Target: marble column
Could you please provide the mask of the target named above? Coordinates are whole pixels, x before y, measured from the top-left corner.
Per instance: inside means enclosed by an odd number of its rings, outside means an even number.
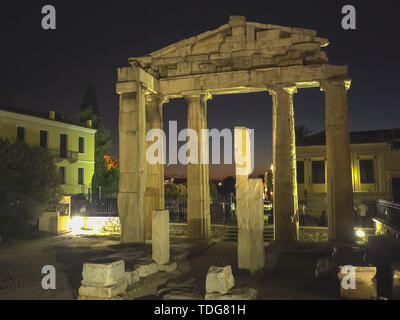
[[[207,106],[206,102],[210,97],[210,95],[205,94],[185,96],[188,105],[188,129],[192,129],[197,133],[198,141],[197,154],[198,152],[197,163],[188,163],[187,168],[187,190],[188,194],[187,207],[187,214],[188,236],[191,239],[201,240],[202,239],[207,239],[211,236],[209,183],[208,146],[208,137],[202,136],[202,129],[207,129]],[[207,163],[203,163],[205,159],[207,159]]]
[[[145,242],[144,202],[145,197],[146,179],[145,170],[146,166],[145,149],[146,110],[145,109],[145,91],[140,82],[133,81],[117,83],[117,92],[120,96],[119,119],[119,134],[120,152],[119,156],[120,164],[120,175],[118,201],[118,208],[121,226],[121,243],[141,243]]]
[[[273,173],[274,181],[273,196],[274,218],[275,240],[280,242],[289,244],[295,242],[298,238],[298,202],[296,172],[296,152],[294,122],[293,95],[298,90],[293,86],[278,86],[270,89],[273,99]]]
[[[153,211],[159,211],[164,209],[164,164],[162,163],[152,164],[146,161],[146,182],[147,182],[145,194],[145,202],[144,206],[145,216],[146,240],[152,239],[152,219]],[[154,129],[163,129],[163,104],[166,102],[162,96],[154,94],[148,94],[146,97],[146,133]],[[146,149],[151,145],[155,143],[155,141],[146,141]],[[165,140],[161,142],[162,146],[164,147]]]
[[[252,172],[251,136],[250,130],[245,127],[235,127],[235,144],[236,190],[236,205],[238,232],[238,267],[241,269],[247,269],[253,274],[264,267],[264,257],[265,253],[263,235],[264,230],[263,197],[263,185],[261,179],[249,179],[248,177]]]
[[[329,80],[321,82],[321,88],[325,92],[326,114],[326,139],[327,161],[327,200],[328,222],[328,233],[329,241],[333,243],[344,244],[351,244],[354,236],[354,209],[353,198],[349,132],[347,102],[346,84],[344,80]]]

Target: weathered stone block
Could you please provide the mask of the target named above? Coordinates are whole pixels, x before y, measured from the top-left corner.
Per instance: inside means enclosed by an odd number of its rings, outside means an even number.
[[[161,211],[153,211],[152,218],[152,257],[154,261],[158,264],[168,264],[170,257],[170,252],[169,229],[169,210],[163,210]]]
[[[82,296],[100,298],[112,298],[117,296],[118,295],[125,293],[128,283],[125,279],[123,281],[117,284],[110,286],[101,287],[95,286],[88,286],[84,285],[79,288],[79,295]]]
[[[209,293],[217,292],[223,294],[228,293],[230,289],[234,287],[235,283],[234,276],[233,278],[232,270],[230,265],[222,267],[211,266],[208,271],[206,279],[206,292]]]
[[[265,31],[260,31],[256,33],[257,40],[267,40],[267,41],[271,40],[275,40],[280,39],[282,32],[281,30],[267,30]]]
[[[120,282],[125,280],[125,265],[123,260],[119,260],[111,263],[99,264],[89,263],[85,263],[83,266],[82,277],[83,275],[82,285],[87,286],[92,286],[105,287],[115,285]]]
[[[135,269],[137,270],[134,271],[138,272],[138,273],[141,278],[146,277],[159,271],[156,263],[149,263],[151,264],[142,265]]]
[[[230,290],[227,294],[213,293],[206,293],[205,296],[205,300],[255,300],[257,297],[257,290],[252,288],[246,288],[248,287],[244,288],[237,288]]]
[[[176,270],[177,268],[177,263],[175,262],[171,262],[173,263],[163,264],[159,264],[157,265],[158,269],[158,271],[163,272],[170,273]]]
[[[126,273],[126,277],[128,285],[131,285],[139,281],[140,281],[140,277],[138,272],[136,271],[127,271]]]
[[[376,273],[376,267],[368,267],[354,266],[355,274],[355,287],[353,288],[345,289],[342,281],[342,279],[345,283],[348,278],[344,279],[344,277],[349,276],[349,273],[343,272],[345,273],[341,273],[343,266],[339,266],[339,271],[338,275],[340,288],[341,297],[349,299],[377,299],[377,287],[375,275]],[[349,279],[349,284],[351,284],[350,281]]]

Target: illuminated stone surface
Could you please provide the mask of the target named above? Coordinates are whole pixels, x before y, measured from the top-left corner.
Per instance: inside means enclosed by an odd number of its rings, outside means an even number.
[[[208,271],[206,279],[206,292],[209,293],[217,292],[218,293],[224,294],[228,293],[230,289],[234,287],[235,281],[232,272],[231,266],[227,265],[229,266],[221,267],[211,266]]]
[[[364,267],[354,266],[355,270],[356,279],[355,284],[355,289],[344,289],[342,283],[343,278],[349,274],[339,272],[338,274],[340,289],[341,297],[348,299],[377,299],[377,286],[375,277],[376,273],[376,267]],[[339,266],[339,270],[342,270],[343,266]]]
[[[125,280],[125,265],[123,259],[115,262],[102,264],[88,263],[83,264],[82,278],[83,276],[82,285],[87,286],[94,286],[105,287],[114,285],[121,282],[121,281]]]
[[[95,286],[88,286],[84,285],[79,288],[79,295],[88,297],[105,298],[112,298],[117,296],[118,295],[125,293],[128,284],[126,280],[123,281],[117,284],[110,286],[101,287]]]
[[[169,262],[170,256],[169,228],[169,210],[165,210],[161,211],[153,211],[152,234],[152,259],[158,264],[166,264]]]

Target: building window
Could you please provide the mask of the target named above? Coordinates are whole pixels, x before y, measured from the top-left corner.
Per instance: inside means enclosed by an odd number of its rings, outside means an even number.
[[[78,168],[78,184],[80,185],[84,185],[84,168]]]
[[[66,168],[64,167],[59,167],[59,170],[61,178],[61,184],[65,185],[66,183]]]
[[[83,153],[85,152],[84,149],[84,137],[79,137],[79,153]]]
[[[63,158],[67,158],[67,135],[65,134],[61,134],[60,137],[60,157]]]
[[[373,160],[359,160],[360,172],[360,180],[362,184],[368,184],[375,183],[374,174],[374,164]]]
[[[25,142],[25,128],[23,127],[17,127],[17,138],[18,140],[23,142],[24,140]]]
[[[43,130],[41,130],[40,133],[40,146],[44,148],[47,148],[48,146],[48,132]]]
[[[297,183],[300,184],[304,184],[304,162],[302,161],[298,161],[296,165],[297,167]]]
[[[312,183],[315,184],[325,184],[325,161],[312,161]]]

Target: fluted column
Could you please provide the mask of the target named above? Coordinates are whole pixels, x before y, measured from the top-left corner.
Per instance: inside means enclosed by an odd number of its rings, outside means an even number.
[[[270,89],[273,99],[273,170],[274,184],[273,195],[274,217],[275,240],[284,243],[292,243],[296,241],[298,237],[298,214],[296,168],[296,153],[294,123],[293,94],[297,91],[295,86],[277,86]]]
[[[350,150],[348,115],[346,85],[345,80],[328,80],[321,83],[321,88],[325,92],[326,122],[326,139],[327,161],[327,193],[328,229],[329,241],[334,243],[351,244],[354,236],[354,212]]]
[[[146,183],[145,167],[146,169],[145,146],[146,113],[145,106],[145,91],[140,82],[134,81],[125,81],[117,84],[117,92],[120,96],[119,121],[119,134],[120,152],[119,156],[120,164],[120,175],[118,199],[118,209],[121,226],[121,243],[145,243],[144,199]]]
[[[146,164],[147,169],[146,174],[146,182],[147,182],[145,194],[145,202],[144,206],[145,216],[146,240],[152,239],[152,219],[153,211],[162,211],[164,208],[164,163],[151,164],[148,160]],[[163,129],[163,105],[166,101],[163,96],[155,94],[148,94],[146,97],[146,133],[154,129]],[[153,141],[146,141],[146,146],[147,148],[155,142]],[[164,148],[165,140],[160,143]],[[157,151],[161,153],[161,150]]]
[[[207,106],[206,101],[212,96],[205,94],[185,96],[188,105],[188,129],[193,129],[197,134],[198,139],[197,154],[197,163],[188,163],[187,168],[187,190],[188,194],[187,207],[187,215],[188,237],[192,239],[209,239],[211,232],[210,213],[209,176],[208,153],[208,137],[202,136],[202,129],[207,129]],[[206,158],[208,163],[203,163]]]

